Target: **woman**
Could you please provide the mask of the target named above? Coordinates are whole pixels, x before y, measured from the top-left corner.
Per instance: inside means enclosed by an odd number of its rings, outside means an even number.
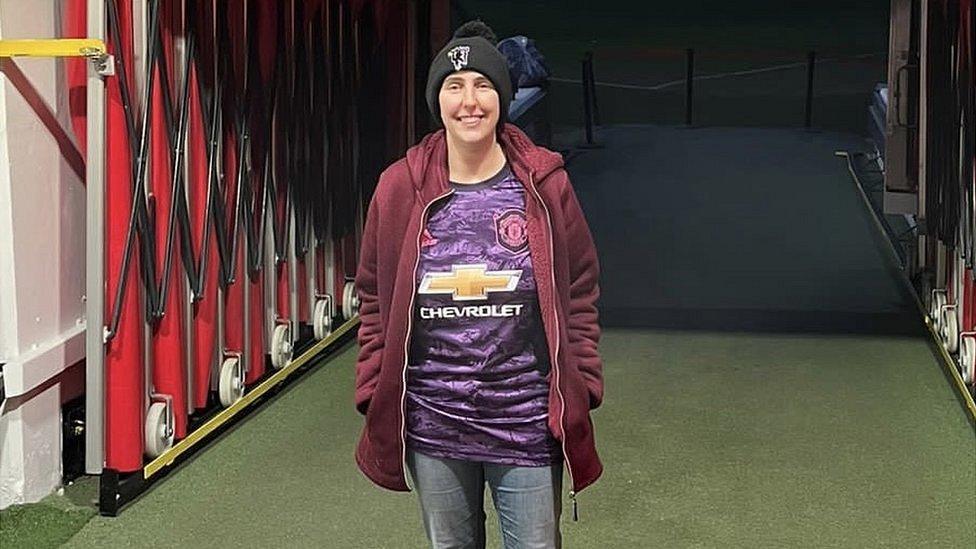
[[[463,25],[432,61],[426,87],[428,107],[444,128],[430,134],[382,174],[368,210],[356,280],[360,301],[359,355],[357,361],[355,403],[367,419],[355,458],[364,475],[387,489],[407,491],[406,469],[419,496],[425,529],[433,547],[484,547],[483,490],[487,481],[499,516],[505,547],[558,547],[563,465],[569,474],[575,515],[577,493],[597,479],[603,470],[596,452],[589,412],[601,404],[603,392],[597,311],[599,265],[592,237],[559,155],[535,145],[518,128],[504,122],[513,90],[506,61],[494,46],[494,33],[480,21]]]

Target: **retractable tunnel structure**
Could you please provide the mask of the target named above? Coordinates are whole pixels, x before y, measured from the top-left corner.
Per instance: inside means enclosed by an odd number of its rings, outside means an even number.
[[[877,160],[884,176],[884,212],[905,216],[915,238],[905,261],[905,271],[911,278],[927,316],[927,321],[944,349],[951,375],[961,387],[971,413],[976,414],[972,397],[976,392],[976,293],[974,267],[976,256],[976,111],[976,69],[973,62],[976,49],[976,4],[971,0],[892,0],[891,13],[888,82],[873,93],[868,132],[876,143],[879,154]]]
[[[418,131],[416,81],[429,56],[429,44],[447,32],[445,1],[390,2],[363,0],[66,0],[38,2],[31,6],[2,4],[2,63],[18,97],[7,88],[7,102],[26,103],[23,116],[45,120],[77,193],[73,211],[35,211],[35,215],[72,218],[72,239],[62,238],[68,256],[47,275],[39,267],[32,292],[63,279],[75,280],[77,298],[71,330],[51,345],[59,364],[42,377],[17,343],[3,349],[6,396],[24,398],[65,371],[84,369],[84,417],[77,422],[75,434],[85,433],[85,473],[101,475],[101,511],[110,515],[181,456],[276,387],[306,361],[354,332],[359,312],[354,277],[365,208],[380,171],[406,149]],[[10,238],[26,258],[31,230],[19,230]],[[56,75],[44,93],[32,85],[32,77],[47,71]]]

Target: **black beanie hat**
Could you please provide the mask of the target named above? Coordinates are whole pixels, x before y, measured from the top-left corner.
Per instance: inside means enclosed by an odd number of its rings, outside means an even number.
[[[513,96],[512,87],[507,59],[496,47],[496,39],[492,30],[481,21],[471,21],[463,25],[454,33],[454,37],[432,60],[429,71],[426,88],[426,97],[429,109],[438,125],[442,124],[439,107],[439,94],[442,83],[450,74],[464,70],[471,70],[481,73],[492,82],[499,96],[499,128],[506,121],[510,102]]]

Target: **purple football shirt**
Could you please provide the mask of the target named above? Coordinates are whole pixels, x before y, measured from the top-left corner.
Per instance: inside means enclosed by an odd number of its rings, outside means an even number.
[[[524,187],[507,166],[494,177],[478,184],[451,184],[455,193],[430,210],[422,242],[416,281],[417,289],[407,373],[407,442],[414,451],[434,457],[524,466],[545,466],[561,460],[560,448],[547,429],[549,361],[526,234]]]

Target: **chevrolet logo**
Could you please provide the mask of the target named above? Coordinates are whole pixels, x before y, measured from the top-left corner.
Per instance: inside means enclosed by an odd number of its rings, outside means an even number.
[[[453,265],[451,273],[426,273],[420,285],[419,294],[452,294],[455,301],[462,301],[483,300],[487,299],[487,292],[503,292],[515,290],[521,275],[522,270],[487,271],[487,265]]]

